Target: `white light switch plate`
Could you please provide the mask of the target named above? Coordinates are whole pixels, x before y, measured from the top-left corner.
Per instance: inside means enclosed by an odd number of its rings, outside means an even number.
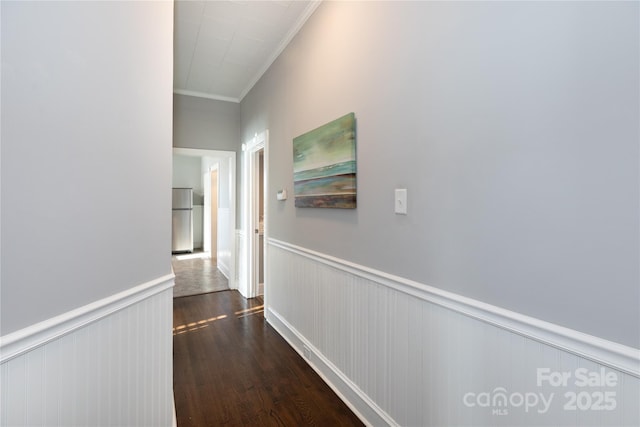
[[[407,189],[395,189],[395,214],[407,214]]]

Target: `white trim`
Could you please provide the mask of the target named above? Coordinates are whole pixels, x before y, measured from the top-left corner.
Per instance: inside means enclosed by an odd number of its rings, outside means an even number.
[[[173,92],[175,94],[196,97],[228,102],[239,103],[241,99],[219,95],[207,93],[196,91],[185,90],[179,89],[174,89]]]
[[[640,350],[515,312],[417,282],[380,271],[275,239],[269,238],[267,244],[305,257],[343,271],[410,295],[529,338],[594,361],[628,374],[640,378]]]
[[[229,281],[231,280],[230,275],[230,271],[229,266],[228,266],[219,260],[217,262],[217,268],[227,279]]]
[[[281,41],[271,56],[263,64],[258,71],[241,92],[239,98],[232,97],[202,92],[174,88],[173,93],[176,94],[209,99],[236,103],[240,103],[247,94],[271,66],[292,40],[323,0],[311,0],[303,12],[290,30]]]
[[[258,273],[256,269],[257,253],[254,229],[258,229],[258,221],[256,209],[258,194],[255,190],[258,182],[256,156],[259,151],[263,150],[264,168],[264,208],[265,212],[264,223],[264,239],[265,245],[268,237],[268,218],[267,211],[268,207],[267,198],[269,163],[269,130],[264,130],[243,144],[243,155],[242,166],[243,183],[241,193],[242,197],[241,202],[242,222],[241,226],[243,233],[239,235],[243,238],[239,258],[239,271],[246,273],[239,277],[238,290],[244,298],[254,298],[258,292]],[[267,285],[267,269],[265,261],[264,271],[265,289]]]
[[[229,161],[229,178],[232,187],[230,192],[229,207],[230,243],[230,259],[227,269],[230,273],[236,271],[238,263],[236,246],[237,242],[235,238],[237,203],[236,199],[237,185],[236,173],[237,167],[237,153],[233,151],[173,147],[173,155],[191,156],[212,159],[217,159],[221,161]],[[227,276],[229,280],[229,289],[238,289],[237,277],[233,277]],[[204,218],[204,209],[203,211],[203,220]]]
[[[195,157],[228,158],[233,157],[235,162],[236,152],[234,151],[227,151],[219,150],[201,149],[187,148],[173,147],[173,154],[176,155],[191,156]]]
[[[92,323],[168,289],[174,286],[174,274],[169,274],[153,280],[60,315],[35,324],[4,336],[0,337],[0,363],[3,363]]]
[[[323,380],[354,413],[365,425],[380,425],[399,426],[396,422],[343,373],[299,332],[277,312],[269,307],[268,311],[270,315],[267,319],[268,323],[289,343]],[[306,358],[303,352],[304,346],[310,350],[310,358]],[[345,393],[349,394],[351,398],[346,398]]]
[[[233,281],[235,284],[235,288],[231,288],[234,289],[239,290],[240,284],[244,282],[244,269],[242,269],[243,263],[243,258],[244,250],[243,246],[244,242],[244,232],[240,229],[236,229],[234,237],[235,239],[235,249],[234,247],[236,263],[230,268],[230,273],[233,277]]]
[[[177,427],[177,419],[175,401],[175,394],[172,389],[172,403],[173,407],[172,422],[172,427]]]
[[[309,3],[294,25],[282,40],[276,49],[254,76],[238,97],[241,102],[248,93],[275,61],[288,45],[317,8],[320,4],[322,0],[314,0],[309,2]]]

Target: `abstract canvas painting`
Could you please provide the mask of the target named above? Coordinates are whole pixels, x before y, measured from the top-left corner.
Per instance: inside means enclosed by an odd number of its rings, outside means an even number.
[[[356,140],[355,117],[354,113],[350,113],[342,117],[295,138],[293,142],[294,186],[295,206],[302,208],[356,208]]]

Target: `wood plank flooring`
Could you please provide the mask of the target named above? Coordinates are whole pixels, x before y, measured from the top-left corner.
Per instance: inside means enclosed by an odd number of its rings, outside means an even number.
[[[207,426],[358,426],[364,425],[277,332],[264,321],[262,299],[244,300],[237,291],[224,291],[174,299],[174,387],[178,427]]]

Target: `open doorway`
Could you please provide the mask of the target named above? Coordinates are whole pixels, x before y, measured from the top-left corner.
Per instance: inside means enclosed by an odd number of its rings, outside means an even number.
[[[194,209],[197,205],[202,212],[198,219],[198,215],[194,215],[194,221],[199,222],[200,227],[194,227],[194,234],[199,228],[198,235],[194,235],[194,241],[202,241],[198,250],[194,251],[194,258],[211,261],[207,265],[210,271],[200,275],[195,272],[191,276],[206,279],[213,279],[219,276],[227,283],[227,289],[237,289],[236,264],[236,153],[227,151],[174,148],[174,167],[176,157],[188,157],[193,159],[191,167],[196,171],[185,175],[192,181],[189,185],[195,187],[199,184],[200,192],[199,198],[194,195]]]
[[[254,234],[256,234],[254,244],[256,247],[254,252],[257,259],[254,260],[256,274],[254,287],[256,290],[256,296],[262,296],[264,293],[264,271],[265,259],[264,222],[264,148],[255,153],[254,162],[258,164],[253,167],[257,168],[256,179],[257,180],[255,190],[256,192],[257,202],[255,206],[254,219],[259,224]]]
[[[238,288],[242,295],[248,298],[264,295],[266,305],[268,294],[268,265],[267,261],[268,223],[268,199],[266,193],[268,174],[268,132],[265,131],[243,145],[243,238],[243,243]]]

